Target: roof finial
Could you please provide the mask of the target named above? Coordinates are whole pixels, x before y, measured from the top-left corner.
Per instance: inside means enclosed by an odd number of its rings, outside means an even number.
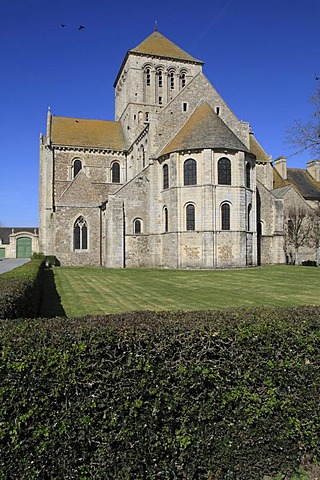
[[[154,29],[155,32],[159,31],[158,30],[158,24],[157,20],[155,20]]]

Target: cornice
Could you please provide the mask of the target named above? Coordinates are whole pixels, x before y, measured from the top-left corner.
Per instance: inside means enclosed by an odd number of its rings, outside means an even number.
[[[84,153],[89,153],[100,154],[111,155],[126,156],[126,151],[124,150],[119,150],[107,149],[96,147],[73,146],[61,145],[57,145],[51,144],[51,148],[58,151],[73,151],[79,153],[79,152]]]

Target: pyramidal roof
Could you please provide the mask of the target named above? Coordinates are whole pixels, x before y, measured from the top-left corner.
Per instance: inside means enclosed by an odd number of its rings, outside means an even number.
[[[174,152],[180,151],[209,148],[225,149],[249,152],[247,148],[214,111],[207,102],[203,102],[193,113],[177,134],[161,152],[158,157]]]
[[[130,50],[129,49],[129,53],[134,53],[154,56],[168,58],[172,58],[202,64],[205,63],[193,57],[183,50],[157,31],[155,31],[136,47]]]

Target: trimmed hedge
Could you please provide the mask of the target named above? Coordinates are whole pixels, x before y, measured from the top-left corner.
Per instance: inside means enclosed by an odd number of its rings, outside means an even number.
[[[10,319],[22,317],[27,318],[33,318],[37,316],[41,300],[44,265],[44,258],[40,259],[34,259],[27,263],[6,273],[0,275],[0,319]]]
[[[307,458],[319,463],[319,421],[320,307],[299,307],[287,309],[270,308],[216,312],[157,313],[149,312],[80,319],[16,320],[0,324],[3,348],[2,367],[3,381],[0,416],[3,420],[1,441],[6,455],[1,461],[1,479],[132,480],[148,479],[259,480],[265,475],[285,474],[295,469]]]

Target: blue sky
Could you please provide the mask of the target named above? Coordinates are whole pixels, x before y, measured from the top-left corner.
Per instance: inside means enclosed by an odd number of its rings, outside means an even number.
[[[289,157],[293,152],[284,142],[285,131],[295,119],[307,120],[313,109],[309,100],[315,89],[315,74],[320,75],[320,0],[271,0],[262,2],[258,0],[164,0],[157,2],[137,0],[0,0],[0,52],[1,64],[0,87],[0,223],[4,226],[38,226],[39,133],[45,133],[46,117],[48,105],[54,115],[114,120],[114,100],[113,83],[126,52],[137,45],[153,32],[155,19],[160,32],[193,56],[204,61],[204,73],[240,119],[249,122],[259,142],[274,159],[281,155],[288,156],[288,166],[301,168],[313,157],[308,153]],[[86,29],[78,30],[79,25],[84,25]]]

